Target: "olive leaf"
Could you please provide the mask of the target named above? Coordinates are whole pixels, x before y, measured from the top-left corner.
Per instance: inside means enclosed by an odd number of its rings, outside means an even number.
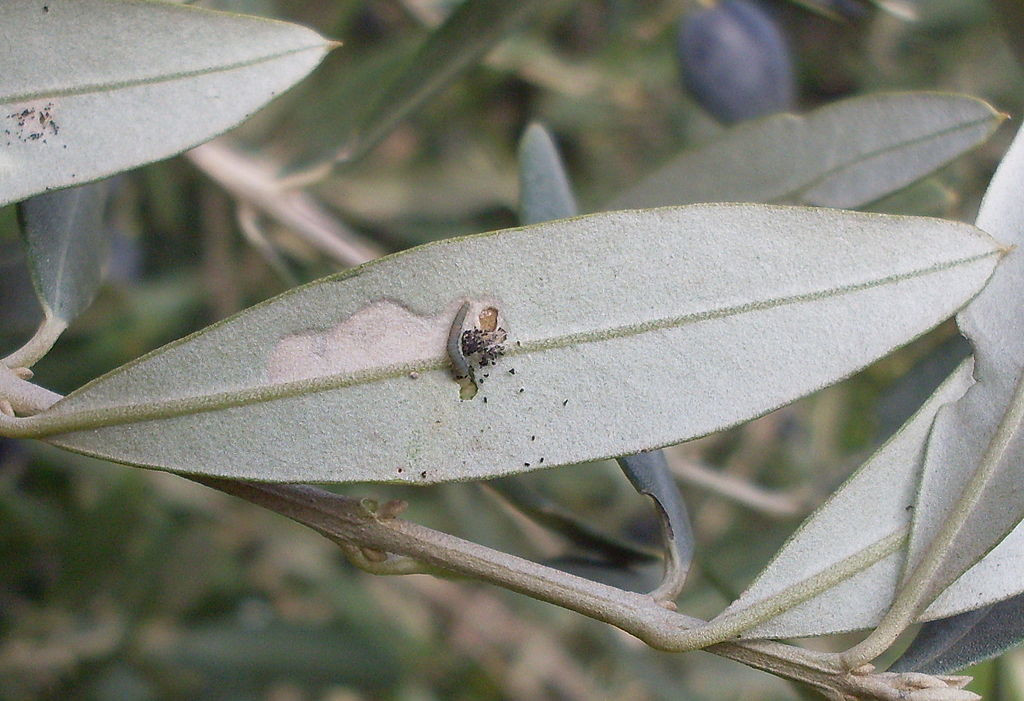
[[[1001,163],[985,195],[976,225],[1014,247],[982,293],[958,315],[957,322],[974,347],[976,383],[955,403],[938,413],[928,445],[915,507],[915,513],[904,577],[908,580],[915,576],[915,569],[934,556],[935,543],[943,543],[938,561],[928,566],[935,570],[927,576],[923,598],[926,605],[997,546],[1024,519],[1024,492],[1020,491],[1024,461],[1024,432],[1019,429],[1024,416],[1024,323],[1017,314],[1024,296],[1024,256],[1019,247],[1024,241],[1024,206],[1020,200],[1024,187],[1024,135],[1021,131]],[[949,591],[943,596],[946,612],[961,612],[992,601],[1024,591],[1024,568],[1002,566],[974,574],[974,587],[958,581],[955,598]]]
[[[719,619],[757,611],[742,636],[749,638],[803,637],[848,631],[875,626],[892,601],[896,590],[912,516],[915,489],[926,442],[935,415],[942,406],[959,398],[970,384],[973,360],[965,360],[896,434],[867,461],[804,522],[747,590],[720,615]]]
[[[526,225],[578,215],[578,207],[558,149],[551,135],[543,125],[535,123],[526,128],[519,145],[519,222]]]
[[[930,674],[947,674],[996,656],[1017,645],[1024,639],[1024,595],[1018,595],[1004,601],[950,617],[925,623],[912,643],[890,667],[890,671],[907,672],[920,672]]]
[[[395,73],[375,98],[367,102],[351,120],[351,127],[339,133],[341,141],[327,147],[326,162],[354,160],[368,151],[432,96],[446,87],[463,71],[471,66],[508,34],[519,26],[529,17],[547,4],[541,0],[521,0],[517,2],[502,0],[466,0],[457,7],[439,28],[433,31],[422,44]],[[315,172],[325,164],[321,147],[319,152],[293,167],[293,170]]]
[[[75,391],[42,414],[0,423],[7,435],[45,437],[57,445],[126,463],[184,472],[272,481],[403,481],[421,483],[474,479],[639,452],[700,436],[757,416],[848,375],[950,316],[983,286],[1001,254],[999,245],[970,225],[941,220],[759,205],[703,205],[605,213],[424,245],[290,291],[139,359]],[[462,401],[446,350],[456,312],[469,302],[465,333],[502,335],[506,341],[488,345],[478,367],[479,393]]]
[[[858,208],[912,183],[987,139],[1004,117],[983,101],[963,95],[918,92],[910,93],[884,93],[842,100],[801,116],[781,113],[734,127],[706,145],[687,151],[610,202],[608,209],[661,206],[716,201],[776,202],[850,208]]]
[[[653,596],[669,599],[676,598],[684,582],[693,560],[695,541],[688,511],[677,484],[669,468],[664,451],[658,450],[618,458],[618,463],[636,490],[650,498],[657,508],[666,552],[666,570],[662,585]]]
[[[1020,491],[1020,452],[1021,372],[1024,362],[1015,294],[1019,296],[1022,259],[1014,247],[984,290],[958,317],[958,323],[975,346],[975,358],[962,365],[907,425],[803,526],[749,590],[725,612],[730,616],[758,605],[768,613],[774,600],[776,617],[745,631],[748,637],[804,636],[875,626],[939,534],[960,519],[950,539],[936,551],[935,571],[914,586],[920,589],[919,620],[931,620],[983,607],[1024,591],[1020,553],[1024,545],[1024,527],[1018,526],[1024,511]],[[1024,136],[1018,135],[991,183],[978,218],[978,226],[1013,244],[1024,236],[1024,210],[1018,197],[1024,186]],[[780,604],[787,596],[806,602],[791,609]],[[868,553],[875,553],[880,559],[872,565]],[[834,553],[823,561],[820,552]]]
[[[0,206],[47,190],[85,183],[181,152],[234,126],[311,71],[329,49],[331,44],[309,29],[281,22],[199,9],[184,5],[136,0],[48,0],[8,0],[0,4],[0,22],[6,39],[0,44]]]
[[[47,317],[58,320],[65,326],[90,304],[102,278],[102,269],[106,261],[111,231],[104,220],[110,181],[99,182],[35,196],[20,204],[19,210],[22,232],[28,252],[28,258],[37,295]]]

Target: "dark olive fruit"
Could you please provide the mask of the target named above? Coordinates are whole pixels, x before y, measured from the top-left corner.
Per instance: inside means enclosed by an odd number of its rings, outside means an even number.
[[[680,21],[677,46],[683,84],[697,102],[722,123],[732,123],[794,108],[795,86],[792,62],[784,37],[774,21],[760,6],[748,0],[722,0],[716,4],[686,13]]]

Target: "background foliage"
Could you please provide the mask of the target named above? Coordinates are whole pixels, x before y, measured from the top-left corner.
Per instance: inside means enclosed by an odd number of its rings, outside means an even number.
[[[6,698],[432,699],[441,698],[790,699],[797,693],[782,681],[703,654],[660,654],[597,622],[492,588],[420,577],[379,579],[353,570],[330,543],[290,522],[169,475],[129,469],[61,452],[39,443],[5,440],[0,448],[0,695]],[[721,128],[681,90],[674,48],[680,2],[604,0],[551,5],[361,159],[314,189],[342,220],[384,251],[516,223],[516,145],[529,120],[543,120],[556,135],[584,212],[601,205],[679,150],[706,141]],[[909,414],[966,351],[951,322],[849,380],[745,426],[668,451],[693,516],[699,566],[680,603],[695,615],[712,615],[744,588],[806,514]],[[300,282],[334,271],[337,265],[282,229],[269,232],[287,259],[277,270],[239,235],[229,198],[182,158],[121,175],[113,184],[117,230],[107,285],[35,371],[46,385],[63,393],[143,353]],[[852,19],[838,20],[783,1],[769,4],[794,54],[801,110],[880,89],[943,89],[977,95],[1016,117],[1024,111],[1024,77],[1003,37],[998,14],[977,0],[921,0],[914,23],[864,4]],[[300,22],[346,42],[308,79],[244,125],[236,135],[284,162],[337,148],[345,121],[453,3],[425,0],[380,0],[300,4],[258,0],[208,4]],[[410,499],[412,518],[533,559],[576,557],[568,546],[516,515],[486,485],[458,484],[420,489],[352,486],[346,494]],[[649,508],[611,464],[600,463],[533,474],[531,481],[560,503],[637,539],[652,542],[658,530]],[[1015,119],[979,150],[876,206],[883,211],[973,220],[980,194],[1017,123]],[[13,206],[0,209],[0,293],[5,302],[0,352],[10,351],[27,337],[39,315],[21,254]],[[1024,694],[1024,657],[1011,653],[976,670],[975,689],[996,700]]]

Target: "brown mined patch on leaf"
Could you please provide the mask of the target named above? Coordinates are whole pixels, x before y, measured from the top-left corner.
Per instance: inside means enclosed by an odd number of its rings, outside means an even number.
[[[486,307],[478,314],[479,327],[481,331],[488,332],[496,331],[498,319],[498,310],[493,307]]]
[[[322,331],[313,330],[283,337],[274,347],[268,357],[266,369],[268,379],[273,382],[286,382],[363,371],[384,366],[435,362],[446,356],[446,345],[453,317],[465,300],[451,301],[440,314],[432,315],[419,315],[397,302],[384,299],[369,304],[330,328]],[[470,318],[475,319],[479,311],[494,304],[492,300],[473,300]]]

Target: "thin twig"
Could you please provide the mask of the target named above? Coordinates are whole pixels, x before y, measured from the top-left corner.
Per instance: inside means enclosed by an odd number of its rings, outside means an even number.
[[[190,479],[270,509],[312,528],[334,541],[382,552],[394,553],[552,603],[619,627],[659,649],[670,650],[692,649],[689,638],[706,626],[704,621],[664,609],[651,596],[622,591],[397,518],[382,517],[357,500],[306,485],[252,483],[193,475]],[[869,665],[848,672],[838,665],[836,656],[769,641],[733,641],[707,645],[707,651],[789,679],[809,684],[831,699],[846,701],[853,699],[892,701],[908,698],[908,691],[924,688],[943,688],[949,701],[965,701],[979,697],[959,690],[968,679],[963,677],[947,678],[889,673],[875,674]]]
[[[16,414],[23,415],[34,414],[45,410],[62,398],[59,394],[50,391],[26,380],[24,371],[19,372],[0,363],[0,399],[7,403]]]
[[[259,212],[248,202],[238,201],[236,209],[236,220],[240,230],[247,241],[263,258],[267,264],[281,279],[289,287],[297,286],[299,282],[289,268],[287,263],[262,229],[259,219]]]
[[[34,335],[20,348],[4,358],[0,363],[9,368],[29,368],[46,355],[67,327],[67,323],[48,314],[44,318]]]
[[[793,493],[773,491],[691,460],[674,460],[669,463],[673,472],[677,478],[684,482],[698,487],[767,515],[780,518],[788,518],[798,516],[807,512],[809,506],[807,500]]]
[[[379,257],[384,253],[381,249],[342,224],[323,207],[316,198],[302,190],[283,188],[278,178],[278,169],[256,156],[242,153],[221,137],[193,149],[185,155],[199,168],[239,200],[260,209],[340,264],[347,266],[358,265]]]

